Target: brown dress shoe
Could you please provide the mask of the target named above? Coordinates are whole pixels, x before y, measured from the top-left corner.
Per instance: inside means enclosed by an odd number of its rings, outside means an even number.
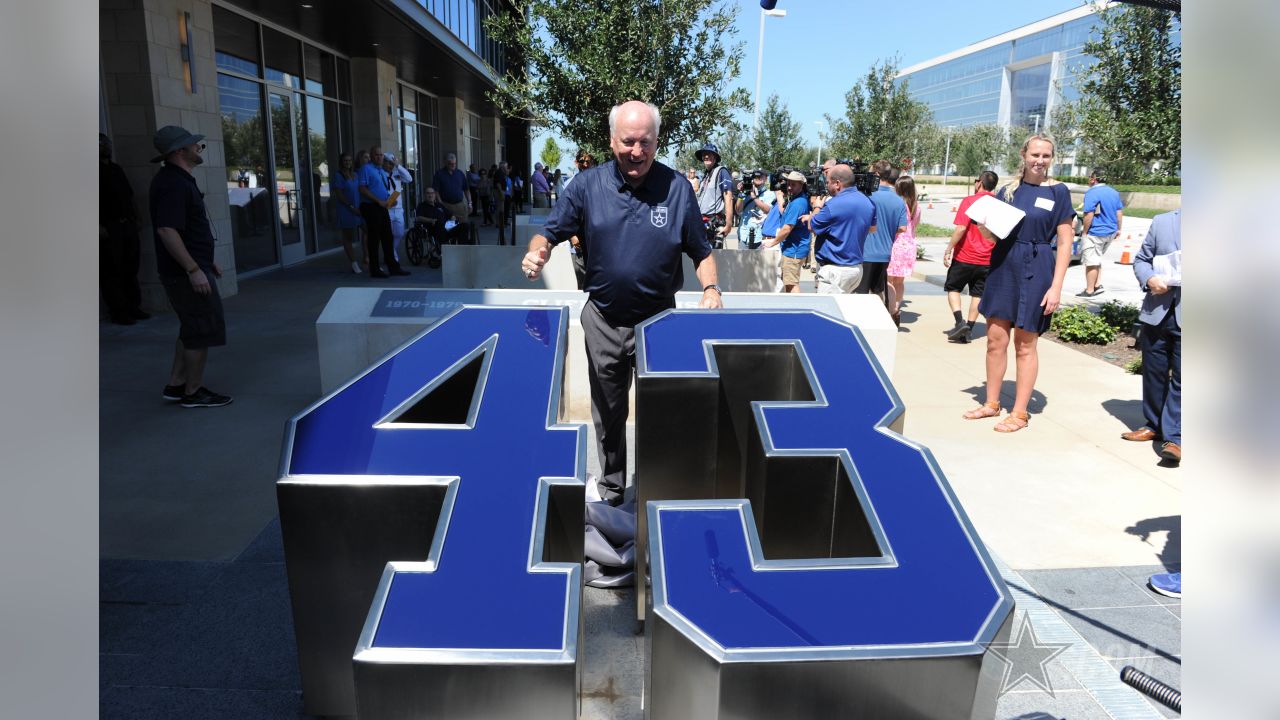
[[[1144,427],[1133,431],[1122,433],[1121,438],[1128,441],[1141,442],[1147,442],[1156,439],[1157,435],[1151,428]]]
[[[1174,463],[1180,463],[1181,457],[1181,449],[1178,444],[1171,442],[1165,442],[1162,447],[1160,455],[1164,460]]]

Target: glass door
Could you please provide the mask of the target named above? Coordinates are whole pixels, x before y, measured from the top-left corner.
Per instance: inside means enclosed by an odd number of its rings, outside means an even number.
[[[274,189],[276,210],[275,214],[278,221],[282,263],[287,266],[304,260],[306,255],[303,240],[303,228],[305,215],[302,205],[304,193],[300,191],[307,178],[300,178],[299,152],[296,129],[300,120],[300,107],[293,101],[293,92],[268,89],[268,103],[270,115],[272,152],[274,161]]]

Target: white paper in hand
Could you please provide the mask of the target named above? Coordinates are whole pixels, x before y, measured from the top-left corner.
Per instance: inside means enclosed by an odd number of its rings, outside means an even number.
[[[457,223],[453,220],[448,220],[444,225],[445,231],[449,231],[456,227]]]
[[[1013,229],[1025,216],[1025,212],[1013,206],[998,199],[993,195],[984,195],[974,202],[968,209],[966,213],[972,221],[985,225],[992,234],[1001,239],[1006,238]]]
[[[1152,260],[1152,267],[1155,275],[1165,278],[1167,284],[1171,286],[1181,286],[1181,251],[1177,250],[1172,253],[1154,256]]]

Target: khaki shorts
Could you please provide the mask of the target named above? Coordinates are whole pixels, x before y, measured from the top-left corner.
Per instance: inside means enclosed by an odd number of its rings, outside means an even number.
[[[1101,265],[1105,254],[1111,242],[1116,238],[1117,233],[1104,236],[1085,235],[1082,239],[1081,248],[1081,265],[1088,267],[1093,267]]]
[[[801,272],[804,258],[793,258],[784,256],[781,260],[781,274],[783,285],[799,285]]]
[[[858,287],[863,276],[863,265],[847,266],[840,266],[828,264],[820,267],[816,273],[818,294],[849,294],[854,292]]]

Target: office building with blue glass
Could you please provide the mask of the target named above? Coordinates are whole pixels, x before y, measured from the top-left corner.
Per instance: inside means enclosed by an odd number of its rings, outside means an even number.
[[[1095,61],[1082,50],[1098,22],[1094,5],[1085,5],[998,35],[901,70],[895,82],[906,85],[910,97],[927,105],[937,126],[955,128],[984,124],[1052,131],[1052,115],[1058,107],[1080,97],[1075,80],[1077,73]],[[1064,166],[1054,171],[1074,174],[1070,156],[1062,156]]]
[[[454,152],[462,168],[508,160],[517,168],[529,168],[528,126],[523,120],[503,117],[486,95],[519,57],[487,35],[483,21],[492,15],[518,12],[511,0],[116,0],[102,0],[99,6],[100,46],[99,129],[114,141],[115,157],[130,179],[141,219],[148,218],[147,188],[156,171],[152,138],[158,128],[173,124],[205,136],[204,163],[195,170],[217,236],[216,257],[225,273],[221,286],[224,296],[237,293],[237,279],[299,263],[323,253],[342,251],[331,179],[337,173],[341,155],[376,145],[395,154],[415,178],[427,178]],[[143,242],[142,279],[146,306],[162,308],[168,305],[154,272],[151,242]],[[420,197],[423,181],[408,186],[408,208]]]

